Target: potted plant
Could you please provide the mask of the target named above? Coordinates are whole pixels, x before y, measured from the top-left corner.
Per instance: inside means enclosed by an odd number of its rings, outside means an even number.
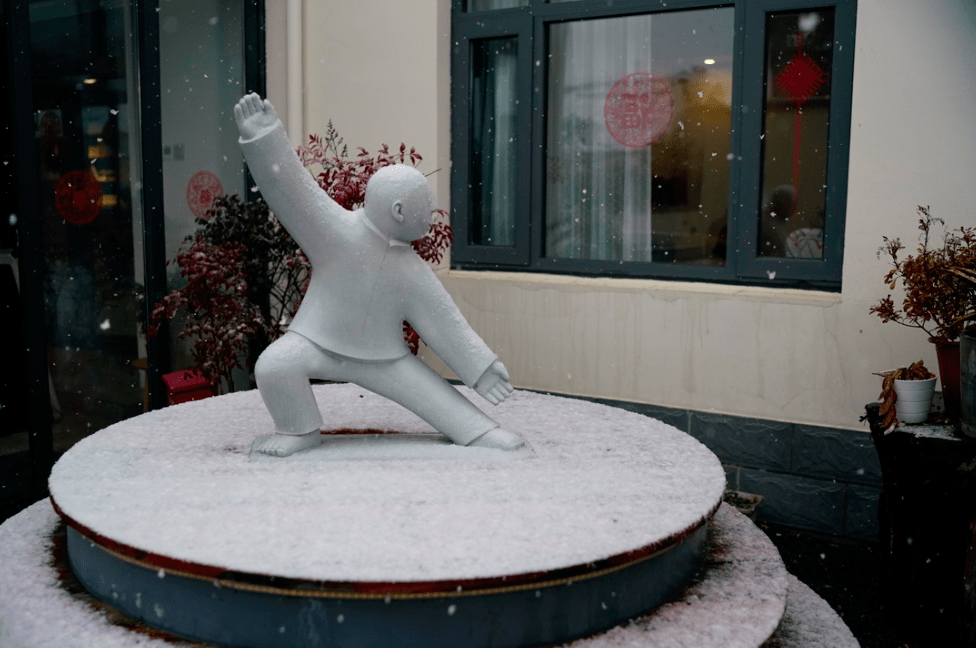
[[[899,422],[907,424],[921,423],[927,418],[931,405],[936,379],[935,375],[925,367],[923,361],[919,361],[908,366],[879,374],[882,378],[882,391],[879,397],[881,401],[879,412],[884,430],[889,433]]]
[[[235,195],[217,197],[203,219],[197,219],[198,230],[186,239],[174,261],[184,282],[154,306],[146,335],[156,335],[160,324],[180,316],[184,324],[178,338],[191,340],[195,369],[219,388],[234,390],[233,372],[236,368],[251,371],[260,353],[283,333],[298,307],[311,278],[311,266],[302,251],[263,201],[247,202]],[[353,159],[330,121],[325,136],[310,134],[308,144],[297,148],[298,156],[317,182],[340,206],[353,211],[364,203],[366,182],[378,170],[389,165],[406,163],[416,165],[423,159],[414,149],[402,144],[393,152],[385,143],[374,156],[361,147]],[[426,236],[411,243],[420,257],[431,263],[439,263],[454,234],[447,222],[435,221]],[[404,336],[412,353],[417,353],[421,339],[407,322],[403,322]]]
[[[898,238],[892,239],[885,237],[878,254],[890,260],[890,268],[884,279],[889,289],[894,290],[900,282],[905,294],[899,307],[889,294],[869,310],[886,322],[890,321],[925,331],[936,346],[946,414],[952,418],[958,417],[960,409],[960,391],[959,338],[972,311],[971,289],[964,278],[953,272],[953,268],[976,268],[976,228],[960,227],[954,230],[946,230],[944,221],[931,215],[929,207],[918,206],[920,241],[914,253],[901,258],[900,253],[905,249]],[[932,245],[933,229],[936,223],[944,229],[940,245]]]

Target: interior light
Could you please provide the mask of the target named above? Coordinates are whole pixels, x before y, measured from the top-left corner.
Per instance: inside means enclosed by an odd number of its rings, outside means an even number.
[[[813,12],[811,13],[800,14],[798,21],[798,29],[805,34],[810,34],[815,30],[821,21],[821,19],[818,13]]]
[[[92,85],[98,82],[96,78],[85,78],[82,82],[87,85]]]
[[[716,60],[712,58],[708,58],[703,60],[704,64],[709,65],[714,65],[716,62]]]

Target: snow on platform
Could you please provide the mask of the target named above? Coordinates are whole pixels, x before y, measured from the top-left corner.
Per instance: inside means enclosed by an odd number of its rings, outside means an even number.
[[[247,461],[252,440],[273,427],[256,390],[198,401],[156,411],[116,424],[78,443],[55,464],[50,480],[51,498],[72,523],[131,550],[230,571],[318,581],[421,582],[486,578],[556,570],[667,543],[703,523],[720,504],[726,478],[718,459],[694,438],[659,421],[595,403],[518,391],[498,408],[482,403],[503,426],[523,434],[536,456],[519,461],[419,460],[407,455],[356,461],[307,461],[301,454],[273,461]],[[327,385],[314,388],[329,429],[392,430],[406,434],[431,435],[431,428],[405,409],[354,385]]]

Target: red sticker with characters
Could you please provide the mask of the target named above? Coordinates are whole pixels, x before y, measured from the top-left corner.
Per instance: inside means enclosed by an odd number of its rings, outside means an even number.
[[[77,170],[66,173],[60,177],[55,186],[54,202],[56,211],[66,222],[76,225],[85,225],[94,221],[101,212],[103,204],[103,194],[101,186],[97,179],[89,172]]]
[[[633,148],[642,148],[657,142],[669,128],[674,112],[674,101],[668,81],[655,77],[648,73],[635,73],[626,76],[617,81],[607,95],[604,108],[604,115],[607,129],[613,138],[622,145]]]
[[[191,211],[196,218],[205,218],[206,213],[212,206],[214,200],[224,194],[223,189],[220,181],[216,175],[208,171],[199,171],[192,176],[187,184],[186,193],[187,203]]]

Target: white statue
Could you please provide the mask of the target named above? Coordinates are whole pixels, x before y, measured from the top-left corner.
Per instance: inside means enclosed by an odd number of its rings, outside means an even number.
[[[257,385],[276,426],[275,434],[257,444],[255,451],[282,457],[318,444],[323,421],[310,387],[310,378],[352,382],[407,407],[456,444],[512,450],[525,445],[521,437],[502,428],[408,350],[402,331],[402,320],[408,321],[425,341],[465,384],[494,405],[504,401],[513,390],[507,370],[478,335],[472,330],[430,268],[414,251],[409,242],[427,234],[436,203],[426,178],[411,166],[397,165],[381,169],[368,181],[364,207],[351,212],[342,208],[321,189],[300,162],[271,103],[252,93],[241,98],[234,110],[245,159],[266,201],[309,259],[314,271],[305,298],[288,331],[259,357],[255,370]]]

